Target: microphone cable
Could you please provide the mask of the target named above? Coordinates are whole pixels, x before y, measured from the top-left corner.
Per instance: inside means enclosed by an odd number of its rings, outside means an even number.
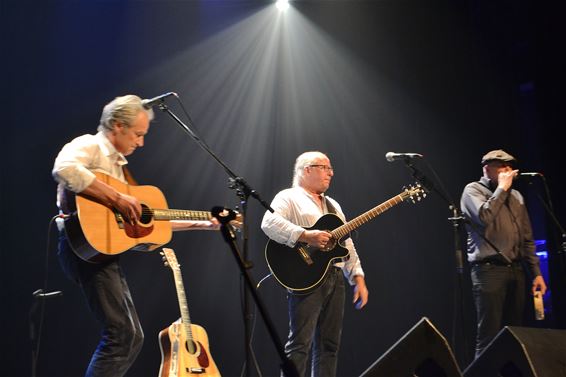
[[[56,219],[63,218],[64,215],[60,214],[51,218],[48,225],[46,246],[45,251],[43,288],[38,289],[32,293],[33,298],[33,302],[30,309],[28,317],[29,323],[29,333],[31,345],[31,376],[35,377],[36,375],[37,362],[39,358],[41,339],[44,321],[45,309],[45,299],[52,297],[57,297],[62,295],[62,291],[50,292],[47,291],[49,266],[49,252],[51,240],[51,234],[53,225]],[[37,310],[39,304],[39,318],[37,331],[35,331],[34,315]]]
[[[247,348],[246,352],[250,353],[252,361],[254,362],[254,367],[259,377],[263,377],[260,366],[259,366],[255,352],[253,348],[253,340],[255,335],[255,331],[257,322],[257,306],[254,301],[253,319],[251,327],[250,337],[249,342],[246,346]],[[240,281],[240,286],[241,307],[242,315],[244,322],[248,320],[246,317],[246,311],[244,306],[244,302],[243,298],[245,293],[246,287],[245,280],[241,274]],[[247,367],[247,357],[241,368],[240,377],[244,376]],[[259,289],[260,284],[266,279],[271,276],[271,273],[261,280],[259,284],[257,284],[256,289]]]

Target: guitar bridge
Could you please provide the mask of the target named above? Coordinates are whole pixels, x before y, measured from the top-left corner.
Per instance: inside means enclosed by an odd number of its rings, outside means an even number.
[[[314,263],[312,259],[307,251],[304,246],[299,246],[298,249],[297,249],[300,255],[303,259],[307,265],[311,265]]]
[[[194,368],[196,367],[192,367],[188,368],[185,368],[187,373],[202,374],[206,372],[207,371],[203,368],[202,367]]]

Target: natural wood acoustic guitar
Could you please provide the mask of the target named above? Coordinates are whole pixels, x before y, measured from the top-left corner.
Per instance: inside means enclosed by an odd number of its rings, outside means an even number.
[[[159,372],[159,377],[212,376],[220,376],[220,373],[210,353],[208,336],[204,328],[196,324],[191,323],[181,271],[173,249],[163,248],[162,252],[165,263],[173,272],[175,283],[181,314],[181,318],[159,333],[159,342],[162,359]]]
[[[172,236],[172,226],[169,220],[210,220],[212,216],[211,212],[204,211],[169,209],[164,195],[157,187],[145,185],[132,185],[126,184],[105,174],[96,172],[97,178],[122,193],[136,197],[140,201],[142,208],[142,213],[138,222],[130,225],[117,210],[93,198],[80,194],[71,193],[67,191],[64,197],[66,212],[72,214],[63,221],[68,240],[74,252],[85,261],[97,263],[128,250],[150,251],[168,243]]]

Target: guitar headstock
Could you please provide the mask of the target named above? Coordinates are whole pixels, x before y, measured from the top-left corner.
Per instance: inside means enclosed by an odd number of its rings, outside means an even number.
[[[175,254],[173,250],[174,249],[167,248],[163,248],[161,252],[160,253],[163,257],[164,265],[171,268],[173,270],[179,270],[180,266],[178,262]]]
[[[412,203],[416,203],[420,201],[425,198],[427,193],[425,189],[419,183],[415,183],[404,187],[404,192],[401,194],[403,198],[403,200],[409,199]]]

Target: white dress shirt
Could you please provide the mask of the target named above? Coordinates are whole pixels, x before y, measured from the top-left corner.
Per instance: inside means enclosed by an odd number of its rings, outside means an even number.
[[[126,183],[123,167],[127,162],[126,158],[119,152],[115,148],[103,132],[99,132],[95,135],[88,134],[77,137],[65,145],[59,153],[55,161],[52,173],[55,180],[61,184],[67,189],[74,192],[81,192],[89,186],[95,179],[95,174],[92,172],[101,172]]]

